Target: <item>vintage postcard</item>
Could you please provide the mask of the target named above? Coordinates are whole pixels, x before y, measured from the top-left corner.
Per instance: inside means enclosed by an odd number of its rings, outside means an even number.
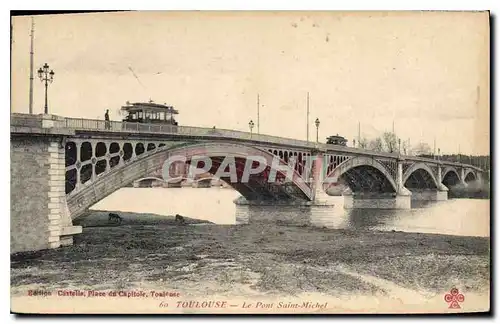
[[[12,88],[10,131],[11,212],[10,221],[11,313],[46,314],[420,314],[490,312],[490,12],[375,11],[359,12],[317,11],[146,11],[15,16],[11,18]]]

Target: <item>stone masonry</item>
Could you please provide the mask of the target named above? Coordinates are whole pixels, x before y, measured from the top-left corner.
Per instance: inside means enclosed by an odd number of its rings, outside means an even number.
[[[11,248],[11,253],[23,251],[38,250],[52,247],[49,243],[50,232],[49,231],[49,204],[50,198],[48,194],[49,186],[49,160],[48,143],[39,137],[12,137],[11,142]],[[44,214],[47,217],[39,217]]]
[[[11,253],[40,250],[72,244],[72,235],[82,232],[81,226],[72,226],[71,218],[66,206],[65,191],[65,166],[64,137],[55,135],[31,133],[33,134],[11,134]]]

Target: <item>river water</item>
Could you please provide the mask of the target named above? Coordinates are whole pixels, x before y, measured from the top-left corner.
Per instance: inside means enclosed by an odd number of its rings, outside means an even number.
[[[418,202],[412,202],[412,210],[343,209],[343,197],[331,197],[335,204],[335,207],[322,207],[322,213],[318,216],[308,208],[256,207],[237,206],[233,203],[234,199],[240,196],[238,192],[228,188],[122,188],[90,208],[96,210],[111,210],[140,213],[150,213],[162,215],[169,215],[180,214],[188,217],[207,220],[217,224],[239,224],[260,221],[292,220],[297,223],[307,223],[322,227],[344,229],[396,231],[489,237],[490,229],[490,201],[486,199],[451,199],[447,201],[426,203]]]

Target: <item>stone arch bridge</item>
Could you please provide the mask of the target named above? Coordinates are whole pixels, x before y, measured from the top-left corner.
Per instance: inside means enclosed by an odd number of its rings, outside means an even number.
[[[410,208],[410,199],[441,200],[447,199],[447,188],[480,179],[481,170],[469,165],[395,154],[380,153],[352,148],[235,131],[193,127],[134,124],[111,122],[111,129],[106,129],[104,121],[67,118],[57,116],[13,114],[11,120],[12,227],[11,249],[19,251],[56,247],[72,243],[72,236],[82,229],[72,225],[72,220],[82,215],[93,205],[117,190],[137,180],[150,177],[162,179],[164,162],[172,156],[183,156],[188,166],[194,157],[202,155],[210,159],[211,167],[208,171],[215,176],[227,157],[234,159],[235,179],[228,176],[220,177],[241,194],[240,204],[327,205],[329,195],[344,195],[347,207]],[[261,172],[251,175],[243,182],[245,166],[253,166],[255,155],[267,163]],[[268,181],[273,171],[276,176],[273,181]],[[38,226],[25,226],[34,221]],[[24,197],[34,201],[27,204]]]

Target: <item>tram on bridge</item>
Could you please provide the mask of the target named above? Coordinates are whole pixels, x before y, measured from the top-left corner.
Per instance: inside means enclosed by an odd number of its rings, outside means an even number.
[[[141,124],[147,124],[155,126],[165,125],[166,126],[171,126],[172,131],[175,131],[178,124],[174,116],[180,113],[173,106],[169,106],[165,104],[157,104],[151,100],[148,102],[137,102],[133,103],[127,102],[126,105],[121,107],[121,111],[124,112],[125,116],[122,121],[124,122],[124,128],[129,129],[136,129],[139,127],[144,127],[145,125],[138,126]]]
[[[338,134],[336,135],[335,135],[327,137],[327,142],[325,143],[330,144],[343,146],[347,146],[347,139],[342,136],[339,136]]]

